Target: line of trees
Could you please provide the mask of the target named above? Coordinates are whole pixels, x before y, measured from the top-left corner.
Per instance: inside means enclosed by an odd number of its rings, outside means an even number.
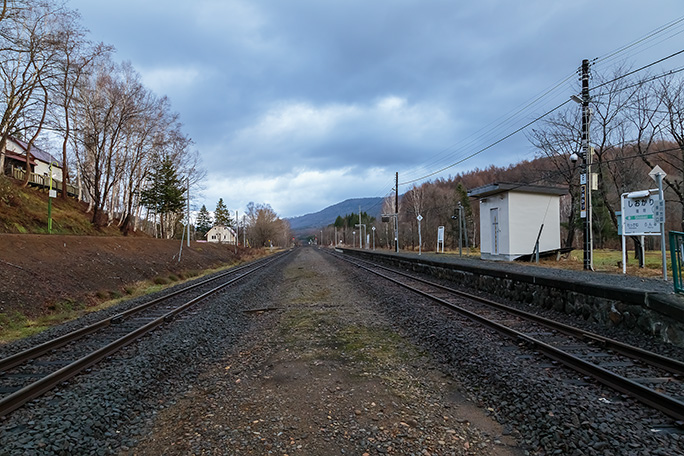
[[[116,223],[124,233],[143,227],[162,237],[172,237],[179,226],[186,190],[197,187],[205,173],[199,166],[199,154],[192,149],[192,141],[183,131],[178,114],[172,111],[169,100],[155,94],[142,84],[140,76],[129,62],[117,63],[112,58],[114,47],[91,40],[77,12],[70,10],[61,0],[1,0],[0,6],[0,169],[4,169],[5,147],[10,136],[23,139],[29,144],[26,179],[27,184],[31,147],[39,145],[49,150],[56,144],[60,146],[64,181],[77,185],[85,193],[80,196],[89,203],[93,223],[99,226]],[[166,173],[165,189],[160,188],[160,173]]]

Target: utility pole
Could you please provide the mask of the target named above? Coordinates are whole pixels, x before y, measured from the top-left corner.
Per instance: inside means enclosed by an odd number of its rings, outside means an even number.
[[[189,190],[190,186],[189,181],[189,177],[186,178],[187,188],[187,246],[190,247],[190,195]]]
[[[363,238],[366,233],[366,225],[361,223],[361,206],[359,206],[359,223],[354,226],[359,228],[360,238],[360,247],[362,250],[364,245]],[[367,242],[366,244],[366,248],[368,248]]]
[[[359,222],[360,240],[360,248],[363,249],[363,241],[361,231],[362,233],[361,225],[362,227],[361,212],[361,207],[359,204]]]
[[[399,185],[398,172],[396,172],[395,183],[396,181],[395,194],[395,252],[399,253],[398,240],[398,227],[399,205]]]
[[[592,188],[593,184],[592,173],[592,152],[589,140],[590,108],[589,81],[589,60],[585,59],[582,62],[581,72],[582,94],[581,100],[582,110],[582,135],[583,159],[582,163],[583,171],[581,175],[580,186],[581,193],[580,198],[580,216],[584,218],[583,257],[585,270],[593,270],[593,244],[592,221]]]

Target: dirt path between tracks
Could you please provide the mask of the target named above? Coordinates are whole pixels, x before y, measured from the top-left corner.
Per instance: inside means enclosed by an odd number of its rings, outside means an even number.
[[[199,382],[183,398],[159,412],[150,431],[136,447],[124,453],[131,455],[240,454],[313,455],[349,454],[354,455],[396,454],[445,455],[522,455],[521,451],[502,427],[461,394],[457,383],[439,371],[428,355],[400,336],[379,310],[368,292],[354,283],[352,274],[316,250],[306,247],[285,267],[275,292],[276,302],[254,306],[271,308],[253,314],[259,328],[235,352],[226,354],[225,362],[204,374]]]

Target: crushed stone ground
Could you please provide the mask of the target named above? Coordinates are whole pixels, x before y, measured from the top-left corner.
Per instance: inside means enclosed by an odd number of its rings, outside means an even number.
[[[253,304],[252,318],[257,319],[259,329],[228,353],[221,364],[206,372],[184,396],[161,410],[138,445],[124,453],[130,455],[245,454],[308,455],[363,455],[386,454],[443,455],[521,455],[522,451],[500,425],[462,395],[458,384],[440,372],[429,356],[400,336],[377,306],[386,304],[375,302],[336,261],[310,248],[297,250],[296,256],[268,286],[275,286],[275,302]]]

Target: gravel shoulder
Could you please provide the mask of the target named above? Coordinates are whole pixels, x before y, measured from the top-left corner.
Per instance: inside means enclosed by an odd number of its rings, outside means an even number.
[[[315,455],[348,454],[387,454],[521,455],[516,443],[505,429],[463,395],[458,384],[441,373],[428,355],[397,333],[386,316],[374,309],[378,303],[333,260],[312,249],[298,249],[295,257],[273,281],[275,299],[267,307],[278,309],[251,313],[257,328],[225,357],[224,362],[205,372],[183,398],[157,415],[152,428],[139,445],[124,454],[306,454]]]

